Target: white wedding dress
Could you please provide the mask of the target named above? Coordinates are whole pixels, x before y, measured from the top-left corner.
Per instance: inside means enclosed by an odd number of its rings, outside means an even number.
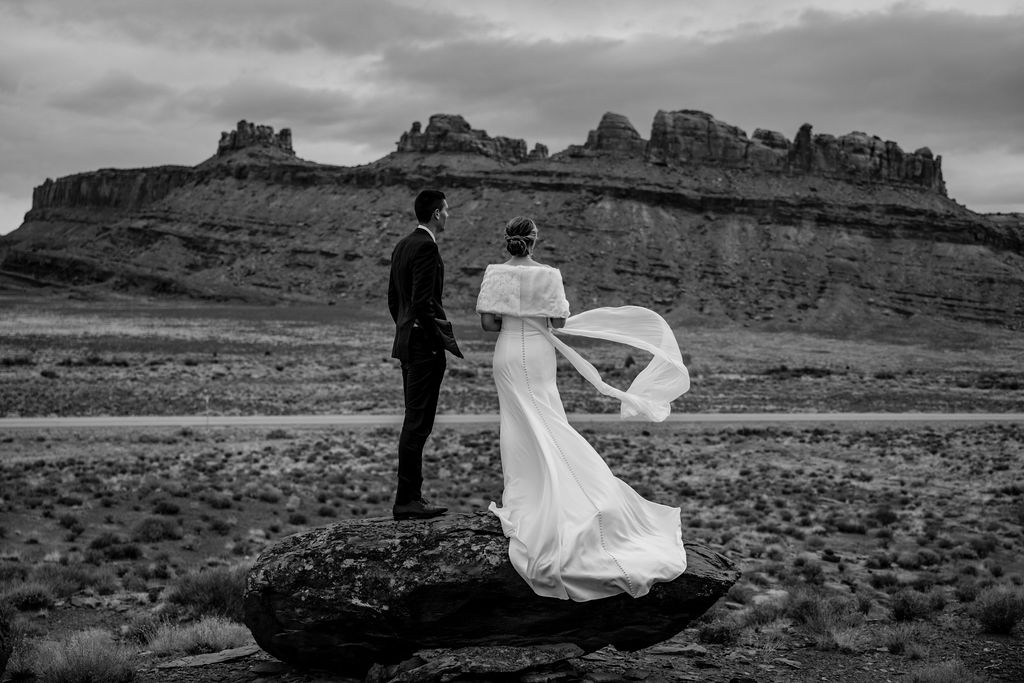
[[[594,448],[568,422],[556,384],[556,349],[602,393],[620,399],[622,418],[661,421],[669,414],[669,402],[689,389],[689,377],[670,327],[655,312],[639,307],[600,308],[570,317],[559,271],[553,268],[494,264],[486,269],[477,303],[477,311],[501,315],[503,324],[494,351],[493,370],[500,405],[500,445],[504,485],[501,507],[492,502],[489,509],[496,514],[509,541],[509,557],[516,570],[538,595],[578,601],[592,600],[625,592],[634,597],[646,595],[654,582],[673,580],[686,570],[686,556],[681,540],[680,509],[648,501],[614,475]],[[551,332],[546,322],[548,317],[568,317],[560,335],[576,335],[622,342],[651,353],[652,360],[626,391],[607,385],[593,366]]]

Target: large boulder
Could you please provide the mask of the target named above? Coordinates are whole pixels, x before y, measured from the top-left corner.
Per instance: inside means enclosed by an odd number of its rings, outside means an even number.
[[[483,648],[559,648],[568,653],[583,654],[610,645],[630,651],[668,640],[714,604],[739,577],[739,571],[725,558],[701,545],[687,544],[688,569],[673,582],[655,584],[649,594],[636,600],[624,594],[582,604],[536,596],[515,571],[507,558],[507,541],[496,518],[487,513],[459,513],[427,521],[351,520],[307,531],[283,539],[260,555],[249,575],[244,599],[245,621],[260,647],[281,660],[305,667],[329,669],[362,677],[374,664],[391,665],[408,660],[418,651],[442,649],[453,651]]]

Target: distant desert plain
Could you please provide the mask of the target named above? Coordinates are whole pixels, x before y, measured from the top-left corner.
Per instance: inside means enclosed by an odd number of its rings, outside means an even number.
[[[618,475],[651,500],[681,507],[684,538],[706,544],[737,563],[743,578],[702,619],[661,645],[632,653],[607,649],[508,681],[1016,681],[1024,679],[1024,423],[1010,421],[950,424],[650,424],[617,422],[617,406],[560,361],[559,385],[568,413],[607,413],[609,420],[578,425]],[[1,420],[0,584],[14,650],[2,680],[59,680],[60,667],[103,666],[109,681],[345,681],[329,673],[294,669],[259,651],[239,621],[244,574],[261,550],[287,534],[344,519],[388,516],[391,506],[397,426],[6,428]],[[401,414],[400,371],[389,353],[393,328],[382,306],[233,305],[92,293],[83,288],[56,292],[8,290],[0,319],[0,418],[60,416]],[[677,414],[761,412],[1019,412],[1024,404],[1024,340],[1018,332],[968,323],[878,317],[855,329],[814,333],[762,323],[672,321],[692,378],[692,389],[672,405]],[[497,424],[439,425],[427,446],[428,495],[456,511],[482,510],[502,494]],[[439,413],[495,415],[497,407],[489,368],[494,336],[481,331],[471,312],[453,314],[466,359],[450,359]],[[626,386],[646,360],[643,353],[609,343],[575,343],[611,384]]]

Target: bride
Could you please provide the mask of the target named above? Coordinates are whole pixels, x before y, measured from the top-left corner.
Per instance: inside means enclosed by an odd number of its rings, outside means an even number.
[[[510,260],[487,266],[476,305],[484,330],[499,331],[492,363],[500,410],[500,446],[504,486],[501,507],[492,502],[489,509],[498,516],[508,541],[511,564],[538,595],[578,601],[592,600],[624,592],[636,598],[647,594],[654,582],[674,580],[686,569],[686,555],[681,541],[680,509],[648,501],[614,475],[594,448],[569,425],[556,384],[556,349],[602,393],[620,399],[622,418],[661,421],[669,414],[669,402],[689,389],[689,378],[672,331],[658,313],[638,307],[599,308],[570,317],[560,272],[531,258],[538,234],[534,220],[517,216],[506,225],[505,240]],[[560,334],[617,341],[649,352],[653,358],[626,391],[605,384],[596,368],[552,333],[553,328]]]

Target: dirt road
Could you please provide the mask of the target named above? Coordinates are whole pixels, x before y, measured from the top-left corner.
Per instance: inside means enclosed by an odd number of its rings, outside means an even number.
[[[311,426],[368,427],[401,424],[402,416],[393,414],[306,415],[241,416],[200,414],[176,416],[111,416],[0,418],[0,431],[23,428],[238,426],[294,427]],[[1009,423],[1024,422],[1024,413],[950,413],[918,412],[896,413],[860,412],[856,413],[680,413],[670,415],[664,424],[725,425],[745,425],[761,423],[790,424],[830,424],[853,423],[859,424],[928,423]],[[498,414],[442,414],[437,417],[437,425],[497,425]],[[622,423],[616,414],[577,413],[568,415],[573,424],[596,423]]]

